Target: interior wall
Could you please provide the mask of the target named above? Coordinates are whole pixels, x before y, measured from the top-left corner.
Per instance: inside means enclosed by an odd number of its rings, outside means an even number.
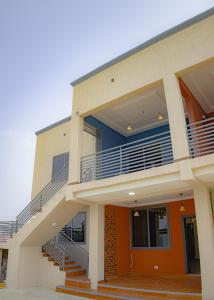
[[[186,275],[186,265],[185,248],[183,226],[183,216],[195,216],[194,200],[193,199],[182,201],[185,208],[185,212],[180,212],[180,208],[181,202],[173,202],[165,204],[168,208],[170,244],[169,248],[164,249],[132,248],[131,245],[131,237],[130,233],[131,229],[130,222],[130,209],[122,207],[110,205],[106,206],[105,230],[105,243],[107,238],[108,240],[108,245],[105,244],[105,260],[112,256],[111,264],[113,261],[113,266],[108,265],[106,269],[105,276],[109,270],[112,276],[115,276],[130,273],[130,272],[141,273],[147,275]],[[108,225],[111,220],[111,229]],[[113,267],[114,271],[111,273],[112,269]]]
[[[188,116],[190,123],[191,123],[203,120],[203,116],[206,116],[206,113],[200,104],[192,93],[181,78],[179,78],[180,87],[182,96],[184,97],[187,110]]]

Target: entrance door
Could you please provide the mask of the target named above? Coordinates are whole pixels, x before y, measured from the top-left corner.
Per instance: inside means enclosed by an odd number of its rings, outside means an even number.
[[[200,259],[199,254],[198,239],[196,221],[196,217],[194,216],[192,217],[185,217],[184,220],[185,241],[186,252],[187,268],[189,274],[200,274]]]

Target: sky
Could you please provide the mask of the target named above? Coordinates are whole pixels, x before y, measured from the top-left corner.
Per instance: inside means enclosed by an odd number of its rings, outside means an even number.
[[[36,139],[35,132],[40,129],[71,114],[72,96],[72,90],[70,82],[108,61],[162,32],[214,6],[214,0],[107,0],[19,0],[0,0],[0,119],[0,220],[13,220],[30,200]]]

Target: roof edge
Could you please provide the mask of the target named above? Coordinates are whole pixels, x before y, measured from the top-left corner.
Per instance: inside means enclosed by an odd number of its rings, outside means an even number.
[[[50,125],[34,133],[37,135],[37,136],[45,132],[58,126],[71,120],[71,116],[70,116],[68,117],[67,117],[63,119],[61,119],[61,120]]]
[[[106,69],[119,62],[140,51],[164,39],[196,23],[213,15],[214,13],[214,7],[211,8],[185,21],[163,32],[141,44],[122,54],[102,65],[93,70],[70,83],[73,87],[89,78]]]

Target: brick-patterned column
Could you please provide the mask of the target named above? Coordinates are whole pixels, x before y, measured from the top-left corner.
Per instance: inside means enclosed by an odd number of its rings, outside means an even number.
[[[112,277],[117,275],[117,257],[116,236],[116,218],[115,207],[110,205],[106,205],[108,206],[105,206],[105,223],[104,232],[105,236],[104,241],[104,270],[105,278]]]

